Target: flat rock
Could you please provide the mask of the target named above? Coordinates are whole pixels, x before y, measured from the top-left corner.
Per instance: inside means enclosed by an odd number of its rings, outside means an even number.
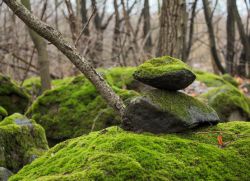
[[[196,77],[195,75],[185,63],[180,60],[173,58],[169,56],[163,56],[165,57],[155,58],[147,61],[139,66],[133,75],[135,79],[153,87],[161,89],[170,90],[172,91],[179,90],[183,89],[190,85],[195,79]]]
[[[219,122],[219,118],[216,112],[212,108],[201,102],[197,99],[180,92],[175,92],[160,90],[155,89],[147,92],[144,96],[137,97],[133,99],[128,105],[126,110],[122,127],[126,130],[138,132],[164,133],[184,132],[197,127],[216,124]]]

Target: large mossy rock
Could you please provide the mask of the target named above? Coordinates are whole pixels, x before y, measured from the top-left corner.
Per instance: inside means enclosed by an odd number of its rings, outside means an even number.
[[[215,126],[200,130],[197,132],[186,134],[168,134],[159,136],[148,134],[137,134],[124,131],[116,127],[112,127],[98,132],[93,132],[87,136],[83,136],[66,141],[57,145],[51,149],[44,155],[25,167],[16,174],[10,178],[10,181],[19,181],[30,180],[45,181],[68,180],[72,181],[85,180],[169,180],[248,180],[250,177],[250,139],[248,135],[250,134],[250,122],[231,122],[229,123],[221,123]],[[230,143],[222,149],[217,146],[217,140],[218,132],[223,132],[223,141]]]
[[[8,112],[2,107],[0,105],[0,122],[4,117],[8,116]]]
[[[215,109],[219,116],[222,121],[228,121],[232,120],[231,116],[238,113],[242,120],[249,121],[250,121],[250,99],[247,97],[242,93],[238,89],[231,85],[224,85],[213,89],[206,93],[201,95],[201,98],[205,99],[209,105]]]
[[[19,87],[13,82],[11,81],[9,77],[4,76],[0,74],[0,106],[1,106],[10,114],[17,112],[22,113],[24,113],[27,107],[29,102],[29,98],[28,94]]]
[[[219,118],[216,113],[212,108],[201,102],[195,98],[189,96],[183,93],[177,92],[173,92],[155,89],[148,92],[143,96],[137,97],[131,100],[131,102],[129,103],[125,112],[125,120],[123,120],[123,125],[122,125],[124,129],[139,132],[164,133],[183,132],[200,126],[218,124]]]
[[[189,85],[196,79],[195,75],[185,63],[180,60],[173,58],[169,56],[163,56],[165,57],[155,58],[147,61],[140,65],[137,69],[134,74],[134,78],[137,80],[156,88],[170,90],[178,90],[186,88]]]
[[[205,86],[212,87],[219,87],[221,86],[230,84],[236,87],[238,86],[238,84],[236,80],[231,76],[229,74],[225,74],[221,76],[208,72],[200,71],[195,70],[197,71],[194,71],[196,76],[197,80],[207,85]]]
[[[47,142],[44,129],[40,125],[36,124],[34,120],[31,120],[22,115],[18,113],[15,113],[10,116],[5,118],[4,120],[0,122],[0,167],[4,167],[12,171],[12,172],[16,172],[25,165],[29,163],[46,151],[48,148]]]
[[[32,105],[27,112],[26,115],[31,118],[35,120],[44,127],[46,131],[46,135],[50,144],[52,145],[66,139],[78,136],[84,134],[88,133],[94,130],[99,130],[109,126],[119,124],[120,120],[118,115],[107,104],[102,98],[95,88],[87,79],[82,76],[75,77],[71,82],[64,85],[59,86],[53,90],[47,91],[39,97]],[[118,81],[117,86],[113,86],[114,90],[125,100],[133,96],[138,94],[134,91],[125,90],[118,88],[124,85]],[[111,78],[108,79],[111,81]]]

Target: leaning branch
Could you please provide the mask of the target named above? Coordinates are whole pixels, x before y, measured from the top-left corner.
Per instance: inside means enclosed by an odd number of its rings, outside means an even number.
[[[98,74],[88,61],[78,53],[74,47],[70,45],[70,43],[65,40],[60,32],[55,29],[47,24],[43,22],[33,15],[17,0],[3,0],[10,9],[30,28],[37,32],[41,36],[49,41],[54,45],[65,55],[66,55],[73,64],[91,81],[98,91],[111,107],[115,110],[119,112],[122,117],[123,115],[125,106],[123,102],[120,98],[111,88],[105,81],[102,76]]]

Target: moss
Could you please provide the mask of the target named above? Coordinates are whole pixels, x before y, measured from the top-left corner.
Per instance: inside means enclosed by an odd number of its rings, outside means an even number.
[[[35,120],[44,127],[48,139],[51,144],[54,144],[51,142],[56,142],[88,133],[92,130],[99,130],[108,126],[116,124],[119,124],[119,118],[117,114],[111,109],[101,97],[94,87],[87,79],[82,76],[76,76],[70,83],[63,85],[57,87],[52,90],[47,91],[36,100],[32,105],[27,112],[27,116]],[[121,96],[124,100],[137,94],[136,92],[127,90],[122,90],[117,87],[113,85],[114,90]]]
[[[25,111],[28,105],[29,101],[29,97],[27,93],[19,87],[12,81],[11,81],[9,77],[4,76],[0,74],[0,106],[1,106],[10,114],[17,112],[22,113]]]
[[[233,86],[238,87],[239,84],[238,83],[231,75],[227,74],[223,74],[222,77],[224,80],[232,84]]]
[[[228,84],[213,89],[206,93],[201,95],[201,97],[207,99],[209,105],[215,109],[222,121],[227,121],[231,113],[235,111],[240,111],[242,115],[248,118],[250,118],[250,101],[248,97],[247,97],[236,88],[233,86]]]
[[[131,86],[135,80],[134,81],[133,74],[137,68],[133,67],[117,67],[115,68],[110,69],[102,71],[99,72],[103,73],[104,77],[106,80],[110,85],[114,85],[119,88],[124,89],[129,89],[133,87]]]
[[[216,126],[203,129],[197,132],[185,134],[170,134],[159,136],[148,134],[137,134],[124,131],[116,127],[112,127],[98,132],[93,132],[87,136],[83,136],[60,143],[51,149],[44,155],[25,167],[17,174],[11,177],[9,181],[31,180],[46,181],[61,180],[140,180],[248,180],[250,176],[249,170],[250,168],[250,141],[249,137],[250,129],[250,123],[246,122],[232,122],[230,123],[223,123]],[[222,131],[225,136],[222,140],[231,142],[227,146],[222,149],[217,146],[217,135]]]
[[[41,83],[40,77],[31,77],[27,79],[23,82],[22,88],[23,87],[31,96],[32,94],[33,98],[35,98],[40,95],[42,94]],[[63,79],[56,79],[52,80],[52,89],[58,87],[62,85],[68,84],[73,78],[74,77],[67,77]]]
[[[8,113],[4,108],[0,106],[0,121],[5,117],[9,114]]]
[[[210,107],[206,105],[202,102],[195,98],[187,95],[185,93],[168,91],[159,90],[155,89],[157,90],[147,92],[144,96],[149,97],[150,100],[157,105],[159,105],[161,109],[162,110],[166,112],[172,112],[176,115],[182,119],[187,120],[192,120],[192,115],[190,112],[191,106],[195,107],[195,109],[199,109],[199,111],[204,113],[205,114],[209,114],[215,111]],[[195,111],[198,112],[198,110]]]
[[[137,69],[134,74],[136,78],[137,77],[140,77],[152,79],[166,74],[176,72],[182,70],[188,70],[191,72],[192,72],[188,66],[185,63],[178,59],[168,56],[162,56],[164,57],[154,58],[145,62],[139,66],[138,65]]]
[[[0,167],[4,167],[12,171],[12,172],[16,172],[26,164],[31,162],[35,158],[43,154],[48,148],[47,141],[45,135],[45,131],[40,125],[36,124],[34,120],[30,120],[21,114],[15,113],[10,116],[5,118],[4,120],[0,122]]]
[[[236,87],[238,86],[237,82],[235,81],[233,77],[232,78],[229,74],[225,74],[221,76],[212,73],[201,71],[196,70],[195,73],[198,81],[202,82],[206,84],[206,86],[211,87],[217,87],[225,85],[230,84]]]

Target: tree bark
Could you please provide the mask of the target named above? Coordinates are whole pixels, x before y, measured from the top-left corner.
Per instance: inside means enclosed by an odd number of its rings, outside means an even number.
[[[74,47],[69,44],[63,37],[62,34],[52,27],[45,23],[41,21],[36,17],[29,12],[19,1],[15,0],[3,0],[21,20],[28,26],[35,31],[41,36],[49,41],[54,45],[66,56],[67,56],[72,63],[90,80],[102,96],[107,102],[107,103],[123,117],[125,106],[123,102],[120,98],[112,89],[106,82],[100,74],[98,74],[88,61],[78,53]]]
[[[51,80],[49,68],[49,63],[48,56],[47,45],[44,39],[31,29],[29,27],[29,33],[33,42],[38,53],[38,57],[39,71],[40,74],[42,91],[49,90],[51,87]],[[31,9],[30,0],[22,0],[23,5],[30,11],[31,11]]]
[[[226,63],[226,69],[229,74],[234,75],[234,62],[235,48],[234,50],[235,42],[235,19],[233,9],[233,5],[234,7],[233,1],[236,1],[234,0],[227,0],[227,22],[226,26],[227,36],[227,46]]]
[[[143,36],[144,40],[147,40],[145,41],[144,50],[148,53],[150,53],[151,52],[152,44],[151,32],[150,28],[151,30],[150,19],[150,15],[149,0],[144,0],[143,16],[144,20],[143,29]]]
[[[243,54],[240,59],[240,63],[238,67],[238,74],[244,76],[246,76],[246,62],[249,61],[250,61],[250,45],[249,38],[245,31],[243,23],[237,8],[236,1],[232,1],[233,5],[232,5],[236,22],[238,29],[240,37],[241,42],[243,46]]]
[[[81,0],[81,15],[82,23],[83,27],[88,21],[88,18],[86,4],[86,0]],[[85,36],[89,36],[90,35],[89,30],[89,25],[87,24],[86,28],[85,26],[84,32],[83,32]]]
[[[176,0],[172,1],[168,0],[163,0],[162,3],[160,19],[160,31],[159,35],[160,35],[158,43],[157,56],[169,55],[178,58],[183,58],[183,53],[186,46],[186,41],[185,43],[186,37],[186,32],[184,23],[187,22],[182,18],[184,18],[183,13],[187,13],[182,11],[184,11],[185,4],[185,0]]]
[[[204,12],[206,22],[208,30],[209,37],[210,49],[214,62],[220,72],[224,74],[225,73],[225,69],[223,67],[221,63],[221,59],[217,51],[216,43],[215,38],[213,26],[212,21],[212,15],[211,8],[210,8],[208,0],[203,0]]]

